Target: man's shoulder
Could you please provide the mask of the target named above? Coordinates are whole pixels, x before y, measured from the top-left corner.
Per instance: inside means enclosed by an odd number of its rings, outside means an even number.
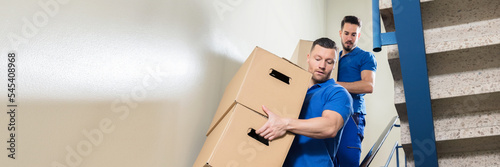
[[[373,52],[366,51],[358,47],[357,47],[359,51],[357,53],[358,55],[369,56],[373,56],[374,58],[374,56]]]
[[[325,91],[329,92],[333,95],[339,94],[340,95],[346,95],[350,97],[349,92],[344,87],[340,85],[335,82],[331,83],[333,84],[329,84],[329,85],[325,87]]]

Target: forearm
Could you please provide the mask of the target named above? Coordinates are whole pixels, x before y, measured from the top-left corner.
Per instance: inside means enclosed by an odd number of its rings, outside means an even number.
[[[291,132],[297,134],[319,139],[328,138],[332,138],[336,136],[337,132],[341,129],[344,124],[344,120],[342,116],[338,113],[334,111],[330,110],[324,110],[321,117],[318,117],[309,119],[305,119],[283,118],[273,113],[263,106],[263,110],[268,116],[268,121],[260,128],[255,132],[266,139],[271,140],[281,137],[287,132]]]
[[[349,82],[337,82],[338,84],[342,86],[346,89],[349,91],[347,92],[358,94],[372,93],[373,91],[374,85],[372,82],[360,80],[361,81]]]
[[[288,122],[286,128],[286,130],[293,133],[302,135],[318,139],[331,138],[335,137],[338,131],[341,127],[335,123],[328,119],[323,117],[316,117],[318,118],[304,119],[289,119],[285,122]]]

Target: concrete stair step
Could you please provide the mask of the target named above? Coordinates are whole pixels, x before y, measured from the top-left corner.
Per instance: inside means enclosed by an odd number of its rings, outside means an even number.
[[[449,98],[432,100],[432,105],[436,142],[436,149],[439,156],[446,154],[452,154],[470,152],[500,150],[500,121],[500,103],[497,102],[500,97],[500,92],[490,93]],[[406,155],[413,155],[411,143],[424,147],[428,147],[426,141],[411,141],[411,140],[405,103],[401,104],[396,104],[396,108],[400,117],[401,131],[401,144],[403,145]]]
[[[500,1],[488,0],[475,0],[461,1],[458,3],[454,0],[420,0],[421,4],[421,12],[422,22],[424,30],[442,27],[465,24],[473,22],[495,19],[500,17],[499,6],[500,8]],[[391,32],[395,30],[393,16],[393,12],[398,12],[403,10],[401,9],[397,9],[393,11],[391,0],[380,0],[379,8],[384,24],[384,26],[387,32]]]
[[[471,71],[453,74],[447,74],[439,76],[430,76],[429,79],[431,99],[435,99],[464,96],[472,94],[476,94],[498,92],[500,91],[500,72],[500,68],[496,68],[492,69],[488,69],[475,71]],[[403,81],[399,80],[394,82],[395,90],[395,104],[405,103],[405,96],[404,92]]]
[[[495,136],[500,135],[500,103],[497,102],[500,97],[500,92],[496,92],[494,93],[490,93],[449,98],[433,100],[431,102],[432,106],[436,141],[442,141],[482,137]],[[408,118],[405,103],[395,105],[401,122],[401,134],[411,134],[408,125]],[[411,143],[411,139],[409,135],[401,135],[401,144],[407,144]],[[500,146],[500,142],[496,142],[499,146]]]
[[[392,11],[392,0],[379,0],[379,8],[380,10],[384,10],[391,9]],[[420,0],[421,3],[426,2],[432,1],[434,0]]]
[[[500,125],[495,125],[490,127],[478,127],[447,131],[442,131],[436,130],[440,127],[435,127],[436,138],[436,142],[443,144],[449,147],[442,147],[443,152],[462,152],[468,150],[461,144],[465,144],[462,142],[453,142],[456,141],[475,141],[479,138],[483,138],[492,139],[486,141],[490,141],[489,146],[484,148],[477,147],[477,145],[473,146],[479,150],[485,149],[489,149],[490,147],[499,148],[500,150],[500,143],[497,141],[500,141]],[[408,127],[408,122],[401,121],[401,134],[410,134]],[[410,136],[402,136],[401,141],[402,145],[410,145],[411,141]],[[448,150],[452,148],[454,150]]]
[[[467,152],[456,153],[444,154],[438,154],[438,163],[440,167],[487,167],[500,166],[500,161],[498,161],[500,158],[500,150],[488,150],[490,151]],[[415,162],[412,155],[408,159],[407,166],[410,167],[415,167]]]
[[[500,134],[495,136],[481,137],[461,139],[454,140],[436,141],[436,148],[438,155],[445,154],[461,153],[470,152],[489,151],[496,150],[500,150],[500,145],[496,144],[500,139]],[[425,153],[425,150],[430,150],[431,146],[429,142],[423,141],[414,142],[416,146],[423,148],[423,153]],[[406,144],[402,144],[404,150],[408,150],[409,152],[404,152],[407,154],[414,155],[413,151],[410,151],[414,147],[408,143]]]
[[[489,167],[496,166],[500,166],[500,162],[498,161],[500,158],[500,150],[493,150],[489,151],[471,152],[460,153],[446,154],[438,155],[439,161],[438,160],[439,166],[445,167],[449,167],[466,166],[472,167],[477,166],[475,167],[484,166],[482,167],[491,166]]]
[[[464,24],[438,28],[424,30],[424,35],[426,54],[430,54],[437,53],[460,50],[464,49],[495,45],[500,44],[500,22],[500,18],[496,18],[498,19],[494,19]],[[399,58],[399,53],[396,45],[392,45],[382,48],[388,50],[388,59],[394,59]]]
[[[432,1],[426,0],[421,0],[422,23],[424,30],[425,46],[427,54],[443,52],[457,50],[465,48],[471,48],[499,44],[500,40],[499,30],[500,24],[500,1],[486,0],[476,0],[462,1],[458,3],[454,0],[436,0]],[[386,32],[390,32],[395,31],[393,16],[393,12],[398,12],[398,9],[392,11],[391,0],[380,0],[380,10]],[[398,57],[396,48],[387,48],[389,52],[389,59]]]
[[[430,54],[427,54],[427,67],[428,69],[431,99],[436,99],[454,97],[477,94],[496,92],[500,91],[500,64],[500,60],[498,57],[500,53],[500,44],[494,45],[464,49],[446,52]],[[405,103],[404,90],[399,59],[390,59],[389,62],[394,79],[395,95],[395,104]]]

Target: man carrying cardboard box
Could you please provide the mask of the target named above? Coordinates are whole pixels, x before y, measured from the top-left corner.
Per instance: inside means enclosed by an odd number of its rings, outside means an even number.
[[[268,115],[268,120],[256,133],[268,140],[272,140],[283,136],[287,131],[296,134],[296,135],[283,166],[298,166],[302,167],[313,166],[320,166],[325,167],[334,166],[333,161],[335,158],[343,128],[348,119],[353,112],[352,105],[352,98],[345,88],[335,83],[335,80],[329,79],[335,63],[337,54],[337,48],[334,41],[327,38],[321,38],[314,41],[311,51],[307,56],[307,61],[309,65],[308,71],[312,73],[311,83],[306,95],[299,118],[299,119],[286,118],[276,115],[264,106],[261,107]]]

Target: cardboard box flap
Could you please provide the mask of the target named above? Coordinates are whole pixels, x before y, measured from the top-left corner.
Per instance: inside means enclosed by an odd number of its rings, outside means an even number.
[[[292,64],[292,65],[296,65],[295,66],[304,70],[307,71],[307,69],[305,69],[296,64],[284,57],[281,58],[288,62]]]

